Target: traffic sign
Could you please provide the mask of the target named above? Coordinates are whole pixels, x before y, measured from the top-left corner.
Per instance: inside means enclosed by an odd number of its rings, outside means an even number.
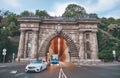
[[[113,55],[117,54],[116,53],[115,49],[114,51],[113,49]]]
[[[4,52],[8,51],[4,48],[3,51]]]
[[[1,54],[6,55],[6,51],[2,51],[4,52]]]
[[[7,51],[4,47],[3,51],[2,55],[3,53],[3,64],[5,62],[5,58],[6,52]]]

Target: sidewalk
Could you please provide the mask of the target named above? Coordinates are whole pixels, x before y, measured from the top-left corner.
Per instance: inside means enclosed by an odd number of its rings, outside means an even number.
[[[116,62],[103,62],[95,64],[84,64],[86,65],[83,64],[82,66],[115,66],[120,65],[120,62],[114,61]]]
[[[11,63],[13,62],[9,63],[0,63],[0,67],[5,67],[9,66],[22,65],[27,65],[29,63],[27,62],[17,62]]]
[[[115,62],[111,62],[98,64],[100,66],[111,66],[120,65],[120,62],[114,61]]]

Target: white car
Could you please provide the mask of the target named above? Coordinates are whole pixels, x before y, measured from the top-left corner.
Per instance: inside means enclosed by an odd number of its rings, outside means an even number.
[[[47,63],[41,60],[35,60],[33,61],[29,64],[26,66],[25,71],[26,72],[32,71],[39,72],[43,70],[47,69]]]

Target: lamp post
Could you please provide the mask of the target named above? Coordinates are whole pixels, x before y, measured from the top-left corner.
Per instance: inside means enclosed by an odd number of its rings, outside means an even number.
[[[116,59],[116,51],[114,49],[112,52],[114,59],[115,61]]]
[[[5,62],[5,58],[6,52],[7,51],[4,47],[3,51],[2,56],[3,54],[3,64]]]

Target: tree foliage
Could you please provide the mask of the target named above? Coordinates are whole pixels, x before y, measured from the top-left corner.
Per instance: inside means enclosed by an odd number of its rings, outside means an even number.
[[[95,13],[91,13],[87,15],[89,16],[87,17],[92,18],[98,18],[97,14]]]
[[[6,57],[7,57],[5,61],[6,62],[8,62],[12,60],[12,53],[15,52],[13,53],[17,54],[18,44],[17,42],[17,44],[13,42],[11,42],[8,38],[8,33],[9,33],[7,29],[0,29],[0,62],[4,61],[3,60],[3,59],[2,51],[5,47],[7,50],[6,54],[7,52]]]
[[[0,16],[7,16],[13,13],[14,12],[10,12],[9,10],[0,10]]]
[[[80,18],[86,16],[84,15],[88,15],[87,14],[84,8],[78,5],[74,4],[69,4],[65,10],[65,11],[62,16],[65,17],[69,17]]]
[[[42,10],[36,10],[35,15],[36,16],[41,16],[39,17],[44,16],[50,16],[45,10],[41,11]]]
[[[20,16],[25,17],[34,16],[34,13],[26,10],[22,12],[21,12]]]
[[[17,18],[18,18],[16,14],[11,14],[7,16],[6,23],[6,29],[8,30],[9,34],[9,36],[14,36],[19,35],[19,29],[18,31],[19,27],[19,24],[17,20]]]
[[[98,36],[98,40],[99,52],[99,58],[106,60],[104,61],[109,61],[114,59],[112,53],[113,50],[117,51],[116,52],[116,59],[119,55],[120,57],[120,47],[119,49],[120,45],[120,33],[119,35],[120,31],[120,25],[119,27],[120,22],[119,19],[115,19],[111,17],[112,18],[107,18],[103,17],[105,18],[101,18],[101,24],[98,25],[98,28],[103,30],[108,33],[113,37],[116,39],[112,39],[108,36],[100,31],[98,31],[98,35],[96,36]]]

